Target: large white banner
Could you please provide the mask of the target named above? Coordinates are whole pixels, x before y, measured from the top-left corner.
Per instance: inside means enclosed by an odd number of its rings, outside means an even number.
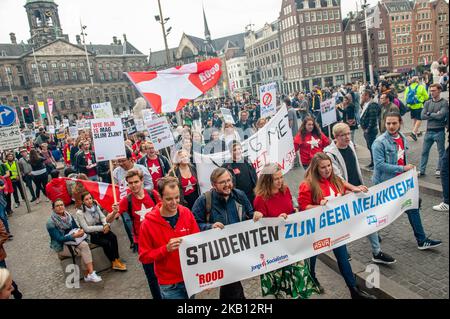
[[[282,169],[284,175],[293,167],[295,156],[292,133],[289,126],[287,109],[284,105],[277,114],[260,130],[242,143],[244,156],[248,158],[255,168],[258,175],[266,164],[273,163],[277,163]],[[211,155],[203,155],[194,153],[194,162],[196,163],[201,191],[203,193],[209,190],[211,186],[209,178],[212,172],[217,166],[221,166],[224,162],[230,159],[230,152],[224,152]]]
[[[261,118],[265,118],[274,115],[276,112],[276,94],[277,86],[275,82],[269,84],[260,86],[259,90],[260,98],[260,116]]]
[[[285,220],[281,218],[264,218],[258,222],[248,221],[226,226],[223,230],[215,229],[184,237],[179,249],[179,254],[184,280],[189,296],[210,288],[216,287],[257,276],[328,251],[371,234],[382,229],[392,223],[405,211],[418,207],[419,188],[416,171],[412,170],[388,181],[370,188],[368,193],[350,194],[330,200],[327,205],[291,215]]]
[[[126,158],[126,154],[123,133],[123,128],[121,119],[97,119],[91,120],[94,146],[97,161],[116,160],[122,158]]]

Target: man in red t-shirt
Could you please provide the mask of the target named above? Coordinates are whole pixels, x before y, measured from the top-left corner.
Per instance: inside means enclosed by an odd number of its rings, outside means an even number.
[[[116,203],[112,206],[113,212],[107,216],[106,220],[109,224],[114,220],[117,214],[122,214],[128,212],[132,221],[132,231],[135,243],[139,243],[139,236],[141,223],[144,219],[146,214],[150,212],[160,201],[158,193],[144,190],[143,178],[144,179],[142,171],[135,169],[130,169],[127,173],[125,178],[131,193],[127,196],[121,199],[120,203]],[[159,287],[157,279],[155,275],[153,262],[148,264],[143,264],[144,271],[146,275],[153,299],[161,299]],[[129,206],[131,202],[131,211]]]
[[[152,177],[153,183],[156,187],[158,180],[165,176],[169,172],[170,168],[170,164],[168,160],[165,156],[158,154],[153,143],[151,142],[145,142],[143,147],[146,155],[141,158],[138,162],[138,164],[145,166],[149,171]]]

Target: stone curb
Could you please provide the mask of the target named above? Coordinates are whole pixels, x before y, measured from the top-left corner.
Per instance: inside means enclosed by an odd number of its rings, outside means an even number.
[[[431,183],[419,179],[419,189],[420,193],[421,193],[437,197],[442,197],[442,189],[441,185],[439,185]],[[361,170],[364,178],[369,179],[372,177],[373,172],[367,169],[368,168],[361,167]]]
[[[370,289],[366,287],[366,278],[371,274],[366,271],[366,266],[353,258],[351,262],[353,271],[355,275],[358,286],[365,291],[375,296],[379,299],[424,299],[423,297],[398,284],[380,273],[380,288],[372,288]],[[318,257],[321,261],[340,275],[340,274],[336,258],[332,252],[328,252],[320,255]],[[381,265],[380,267],[385,267]]]

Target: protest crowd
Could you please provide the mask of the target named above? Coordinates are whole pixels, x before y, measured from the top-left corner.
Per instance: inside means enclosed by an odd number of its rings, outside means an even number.
[[[416,168],[419,178],[426,175],[430,149],[436,143],[439,154],[439,162],[434,175],[442,181],[443,199],[432,208],[439,212],[448,212],[448,140],[446,145],[446,131],[448,127],[448,101],[441,97],[441,92],[448,89],[448,83],[425,84],[418,76],[408,80],[404,98],[400,98],[391,83],[382,80],[376,87],[361,83],[351,83],[333,88],[314,87],[311,92],[296,92],[288,96],[278,95],[278,113],[285,104],[295,153],[292,166],[305,169],[298,184],[299,196],[294,199],[283,178],[283,169],[276,163],[265,163],[260,168],[248,158],[244,145],[254,134],[269,127],[271,117],[261,117],[261,103],[249,95],[241,100],[224,98],[192,101],[180,111],[182,123],[178,123],[174,112],[164,114],[173,137],[173,144],[160,148],[147,129],[137,129],[138,115],[124,132],[125,157],[111,161],[101,161],[97,153],[92,130],[84,128],[71,136],[68,128],[61,125],[63,134],[50,133],[38,120],[30,128],[34,135],[25,137],[23,147],[15,151],[3,151],[0,166],[0,298],[20,298],[27,293],[14,283],[14,269],[6,269],[5,243],[14,239],[14,230],[8,223],[16,208],[25,204],[26,191],[32,206],[44,201],[51,201],[52,213],[46,224],[51,249],[59,258],[80,256],[84,270],[83,281],[95,283],[102,281],[92,257],[91,244],[101,246],[114,271],[127,271],[127,266],[120,256],[118,242],[127,241],[141,264],[153,299],[188,299],[180,261],[179,249],[184,236],[216,229],[250,220],[277,218],[289,220],[289,215],[324,206],[334,198],[350,193],[365,193],[369,189],[364,184],[356,148],[368,148],[372,160],[367,168],[373,172],[372,183],[377,185],[415,168],[408,160],[410,144],[424,138],[420,167]],[[316,275],[316,255],[261,275],[262,295],[305,299],[325,291]],[[333,249],[341,275],[353,299],[375,299],[357,285],[346,244]],[[433,249],[441,245],[441,240],[427,236],[434,230],[424,229],[419,208],[406,211],[419,250]],[[381,238],[377,232],[368,236],[373,263],[394,265],[396,258],[382,250]],[[220,286],[220,299],[245,299],[245,294],[240,281]],[[337,121],[323,128],[321,104],[332,99]],[[117,198],[102,199],[94,189],[100,182],[118,187]],[[205,185],[201,184],[203,157],[217,159],[222,153],[225,159],[214,163]],[[415,121],[413,131],[406,136],[402,131],[402,122],[408,115]],[[128,238],[117,237],[111,229],[111,223],[122,223]],[[362,130],[367,145],[355,145],[355,133]]]

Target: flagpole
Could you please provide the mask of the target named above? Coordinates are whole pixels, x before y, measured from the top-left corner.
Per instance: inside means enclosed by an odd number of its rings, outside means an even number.
[[[115,186],[115,182],[113,174],[113,167],[112,160],[109,161],[110,171],[111,179],[112,183],[113,195],[114,199],[114,203],[117,203],[117,196]]]

